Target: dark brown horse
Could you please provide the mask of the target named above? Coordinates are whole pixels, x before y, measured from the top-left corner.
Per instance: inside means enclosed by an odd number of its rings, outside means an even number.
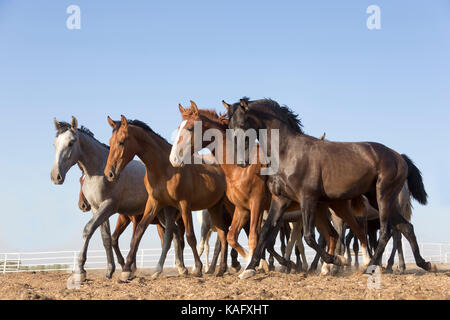
[[[115,122],[108,116],[108,121],[114,131],[110,140],[110,152],[104,172],[109,182],[118,179],[121,172],[136,154],[146,165],[145,186],[149,195],[142,219],[138,225],[132,239],[130,251],[120,279],[125,282],[131,275],[131,265],[135,258],[140,240],[148,225],[163,208],[172,207],[180,211],[185,226],[187,241],[193,252],[195,261],[194,276],[202,276],[202,265],[197,250],[192,218],[192,210],[208,209],[211,214],[212,221],[218,230],[218,234],[221,240],[221,260],[218,275],[222,275],[226,270],[227,245],[226,238],[227,227],[225,219],[224,208],[226,183],[223,172],[219,166],[207,165],[193,165],[175,168],[169,163],[169,157],[171,146],[166,140],[156,133],[143,122],[136,120],[128,122],[123,115],[120,121]]]
[[[299,203],[303,213],[304,237],[309,246],[318,252],[325,262],[342,266],[342,261],[336,256],[328,254],[317,244],[314,234],[314,220],[319,204],[358,198],[365,194],[371,205],[378,209],[380,216],[380,240],[370,264],[379,263],[386,244],[390,237],[388,224],[391,223],[402,232],[410,242],[418,265],[426,270],[434,270],[435,266],[423,259],[420,255],[412,225],[405,220],[396,209],[394,203],[406,180],[413,197],[421,203],[426,205],[427,199],[420,172],[410,159],[381,144],[370,142],[351,143],[323,141],[307,135],[303,131],[298,117],[288,107],[280,107],[275,101],[267,99],[252,101],[245,98],[231,106],[225,103],[230,120],[229,127],[233,129],[261,129],[277,129],[280,139],[276,142],[279,148],[278,171],[268,177],[268,187],[273,196],[269,213],[269,222],[262,228],[260,240],[251,263],[247,268],[251,276],[265,246],[264,242],[273,237],[273,228],[278,222],[286,208],[294,201]],[[263,135],[259,135],[263,148],[271,145],[271,135],[267,134],[267,138]],[[248,156],[244,162],[249,163]]]
[[[226,130],[228,126],[228,121],[225,116],[218,116],[214,110],[199,110],[196,104],[191,101],[191,108],[183,108],[180,104],[179,108],[182,116],[182,123],[180,127],[187,135],[180,135],[172,148],[171,157],[171,163],[176,166],[182,166],[186,155],[180,156],[183,151],[189,149],[193,152],[198,152],[197,148],[212,147],[205,140],[197,147],[194,142],[195,123],[198,123],[199,127],[204,134],[213,133],[216,129],[215,144],[220,147],[211,150],[225,173],[227,185],[226,196],[235,206],[235,211],[227,239],[229,244],[247,259],[247,254],[237,241],[240,230],[245,222],[250,221],[249,252],[248,257],[252,256],[257,244],[264,210],[269,208],[271,199],[269,190],[266,185],[267,176],[259,175],[262,165],[256,158],[256,163],[244,168],[226,161],[228,155],[227,151]],[[333,253],[337,239],[337,235],[328,218],[328,206],[321,206],[319,217],[316,221],[318,229],[325,235],[329,252]],[[333,203],[331,207],[348,221],[353,227],[366,248],[366,237],[363,228],[356,223],[353,214],[350,201],[339,203]],[[296,268],[273,250],[274,239],[272,239],[271,245],[266,248],[282,265]],[[290,212],[298,210],[298,203],[292,202],[286,210]],[[328,266],[324,264],[323,273],[328,273]],[[299,211],[296,219],[302,219]],[[367,263],[369,259],[368,253],[366,259]]]

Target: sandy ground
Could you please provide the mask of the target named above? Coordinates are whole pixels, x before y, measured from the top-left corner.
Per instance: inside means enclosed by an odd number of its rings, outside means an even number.
[[[154,280],[150,277],[151,270],[138,271],[136,278],[129,283],[125,284],[118,283],[117,279],[120,271],[115,273],[112,279],[106,279],[101,271],[87,271],[87,281],[78,289],[67,289],[67,280],[70,274],[63,272],[52,272],[0,274],[0,299],[168,299],[172,300],[199,299],[305,299],[450,299],[450,264],[438,264],[439,273],[428,273],[408,264],[406,274],[381,274],[381,289],[367,289],[367,282],[368,276],[354,271],[345,271],[335,276],[323,276],[307,274],[286,274],[275,271],[265,274],[261,273],[250,279],[244,280],[238,279],[236,274],[227,274],[223,277],[218,278],[214,276],[205,275],[201,278],[196,278],[190,275],[183,277],[175,275],[174,270],[166,270],[158,279]]]

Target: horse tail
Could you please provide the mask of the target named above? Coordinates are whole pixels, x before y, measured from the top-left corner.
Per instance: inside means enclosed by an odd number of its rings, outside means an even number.
[[[425,190],[424,183],[423,185],[422,175],[420,171],[409,157],[404,154],[402,154],[403,159],[405,160],[408,166],[408,171],[407,182],[409,190],[414,199],[415,199],[421,204],[426,205],[428,196]]]

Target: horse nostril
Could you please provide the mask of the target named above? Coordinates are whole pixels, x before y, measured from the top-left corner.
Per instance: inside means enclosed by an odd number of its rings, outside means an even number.
[[[62,178],[60,174],[57,175],[57,180],[60,181],[62,181]]]
[[[114,175],[111,170],[109,173],[109,178],[112,178],[110,179],[114,178]]]

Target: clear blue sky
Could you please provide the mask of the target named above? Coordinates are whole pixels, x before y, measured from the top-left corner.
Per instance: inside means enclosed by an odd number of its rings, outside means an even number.
[[[269,97],[289,106],[301,116],[307,133],[318,136],[326,131],[328,139],[340,141],[377,141],[411,157],[422,171],[426,188],[430,196],[428,206],[415,205],[413,221],[419,241],[450,241],[449,150],[450,90],[450,2],[446,0],[424,1],[261,1],[120,1],[20,1],[0,0],[0,84],[1,136],[0,251],[80,249],[82,229],[91,214],[82,214],[77,208],[79,168],[72,168],[63,186],[54,186],[50,180],[54,151],[52,144],[55,134],[52,117],[68,121],[72,115],[93,131],[99,140],[108,142],[111,132],[105,116],[118,119],[120,114],[147,122],[153,129],[168,138],[180,121],[177,103],[187,104],[191,98],[202,108],[216,108],[223,112],[221,99],[232,102],[245,95],[254,98]],[[71,3],[81,7],[81,30],[66,29],[67,8]],[[381,7],[381,30],[368,30],[366,9],[371,3]],[[155,237],[155,228],[150,226],[141,246],[150,247],[160,246]],[[96,233],[93,246],[98,248],[100,236]],[[127,236],[121,243],[122,248],[129,248]],[[116,218],[110,220],[114,228]]]

